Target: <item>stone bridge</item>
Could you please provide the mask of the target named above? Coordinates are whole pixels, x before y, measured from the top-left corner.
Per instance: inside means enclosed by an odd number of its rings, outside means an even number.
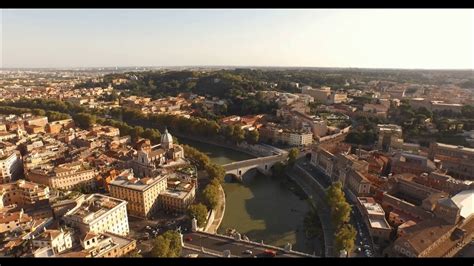
[[[281,154],[264,157],[261,157],[247,160],[235,162],[223,165],[223,167],[226,171],[226,175],[231,175],[235,176],[238,180],[243,181],[243,175],[249,171],[255,169],[260,172],[266,175],[271,175],[271,168],[275,163],[280,162],[286,161],[288,157],[288,153],[286,152]]]

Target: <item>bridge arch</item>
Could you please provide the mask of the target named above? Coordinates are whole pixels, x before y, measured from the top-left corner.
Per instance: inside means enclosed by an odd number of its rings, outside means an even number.
[[[233,173],[226,173],[224,177],[224,181],[230,183],[237,182],[241,182],[241,178],[237,175]]]
[[[232,174],[238,177],[238,179],[242,181],[242,177],[248,172],[254,169],[266,175],[270,175],[272,172],[272,168],[275,163],[287,160],[287,152],[282,154],[274,155],[270,156],[251,159],[243,161],[235,162],[229,164],[223,165],[224,169],[226,170],[226,174]]]

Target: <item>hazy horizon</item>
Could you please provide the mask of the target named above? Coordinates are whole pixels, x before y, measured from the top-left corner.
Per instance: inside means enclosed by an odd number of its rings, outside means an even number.
[[[154,9],[150,10],[132,9],[92,9],[72,10],[57,9],[23,10],[1,9],[1,48],[0,66],[4,69],[21,69],[44,68],[48,69],[162,67],[211,67],[304,68],[400,69],[417,70],[474,70],[474,10],[461,10],[379,9],[373,10],[353,9],[347,10],[323,9],[297,10],[247,9],[243,10],[227,9],[208,10],[204,9]]]
[[[314,66],[281,66],[275,65],[271,66],[243,65],[165,65],[161,66],[157,65],[156,66],[134,65],[123,65],[121,66],[77,66],[69,67],[65,66],[53,67],[0,67],[0,70],[9,70],[16,69],[20,70],[27,69],[48,69],[63,70],[86,69],[111,69],[118,68],[116,69],[143,68],[210,68],[271,68],[304,69],[349,69],[384,70],[413,70],[424,71],[422,70],[431,71],[474,71],[474,68],[406,68],[401,68],[379,67],[336,67]]]

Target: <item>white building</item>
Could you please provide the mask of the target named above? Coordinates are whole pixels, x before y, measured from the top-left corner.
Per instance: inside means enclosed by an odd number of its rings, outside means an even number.
[[[96,233],[109,232],[124,236],[129,233],[129,228],[127,212],[126,201],[99,194],[92,194],[84,197],[78,201],[78,205],[66,213],[63,218],[64,222],[71,227],[79,229],[82,234],[90,232]]]
[[[37,249],[46,248],[51,249],[54,254],[58,254],[72,248],[72,233],[68,231],[65,232],[63,229],[59,230],[45,230],[38,236],[33,238],[32,243],[33,248]]]
[[[14,152],[7,154],[2,150],[0,150],[0,183],[7,183],[13,181],[11,180],[15,180],[21,176],[22,168],[22,162],[18,155]]]
[[[303,146],[307,145],[312,144],[313,140],[313,134],[310,132],[292,132],[288,133],[287,143],[292,146]]]

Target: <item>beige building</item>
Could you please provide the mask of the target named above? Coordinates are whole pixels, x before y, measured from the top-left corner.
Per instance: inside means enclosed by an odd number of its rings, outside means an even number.
[[[16,206],[12,206],[7,208],[2,208],[0,211],[0,234],[13,231],[18,228],[30,223],[33,221],[32,217],[31,217],[25,213],[24,212],[22,208],[20,211],[10,211],[14,209],[15,209]]]
[[[392,124],[378,124],[377,127],[378,138],[377,145],[377,149],[385,151],[389,151],[393,149],[401,149],[403,146],[402,129],[400,126]]]
[[[29,118],[25,119],[25,125],[28,126],[35,126],[42,127],[44,128],[48,122],[48,118],[45,116],[36,116]]]
[[[188,208],[194,201],[195,197],[195,192],[196,188],[194,183],[190,182],[184,182],[177,180],[168,180],[168,189],[160,194],[160,201],[161,207],[165,210],[175,212],[185,212]]]
[[[50,192],[48,187],[46,186],[23,180],[18,180],[18,181],[10,183],[0,185],[0,207],[6,206],[14,204],[20,206],[28,205],[33,204],[41,200],[48,199]]]
[[[376,203],[374,199],[370,197],[357,197],[357,206],[362,214],[365,222],[369,230],[370,235],[375,239],[383,239],[388,240],[392,231],[392,229],[389,224],[385,217],[385,212],[380,204]]]
[[[370,192],[370,188],[371,184],[365,176],[364,174],[356,170],[352,169],[348,172],[347,176],[346,181],[343,185],[348,188],[355,196],[365,196],[369,194]]]
[[[279,142],[287,144],[293,146],[305,146],[313,143],[313,134],[310,129],[306,130],[296,130],[287,128],[283,128],[273,123],[267,123],[265,126],[259,129],[259,132],[261,139],[274,142]]]
[[[36,183],[46,185],[52,188],[59,189],[64,189],[69,190],[81,186],[91,187],[92,188],[96,186],[96,177],[98,173],[95,169],[90,168],[88,164],[80,162],[75,162],[73,163],[63,164],[56,167],[44,168],[39,168],[31,170],[27,173],[27,179]]]
[[[133,170],[129,169],[124,171],[114,180],[109,183],[110,192],[113,197],[129,201],[127,207],[129,215],[143,218],[147,218],[158,210],[159,204],[159,199],[158,197],[160,193],[166,190],[167,186],[167,180],[165,176],[160,176],[153,178],[143,178],[139,179],[134,177]]]
[[[123,200],[99,194],[91,194],[82,198],[75,207],[66,213],[63,218],[66,225],[79,229],[82,234],[90,232],[95,233],[109,232],[124,236],[129,234],[129,226],[126,206],[127,202]]]
[[[303,86],[301,92],[301,93],[306,94],[307,94],[313,97],[315,101],[322,103],[326,103],[329,102],[331,93],[331,88],[329,87],[322,87],[318,89],[313,88],[309,86]]]
[[[437,159],[441,161],[442,167],[447,170],[449,174],[456,178],[471,180],[474,180],[474,149],[461,146],[450,145],[441,143],[431,143],[429,151],[429,158],[433,160]]]

